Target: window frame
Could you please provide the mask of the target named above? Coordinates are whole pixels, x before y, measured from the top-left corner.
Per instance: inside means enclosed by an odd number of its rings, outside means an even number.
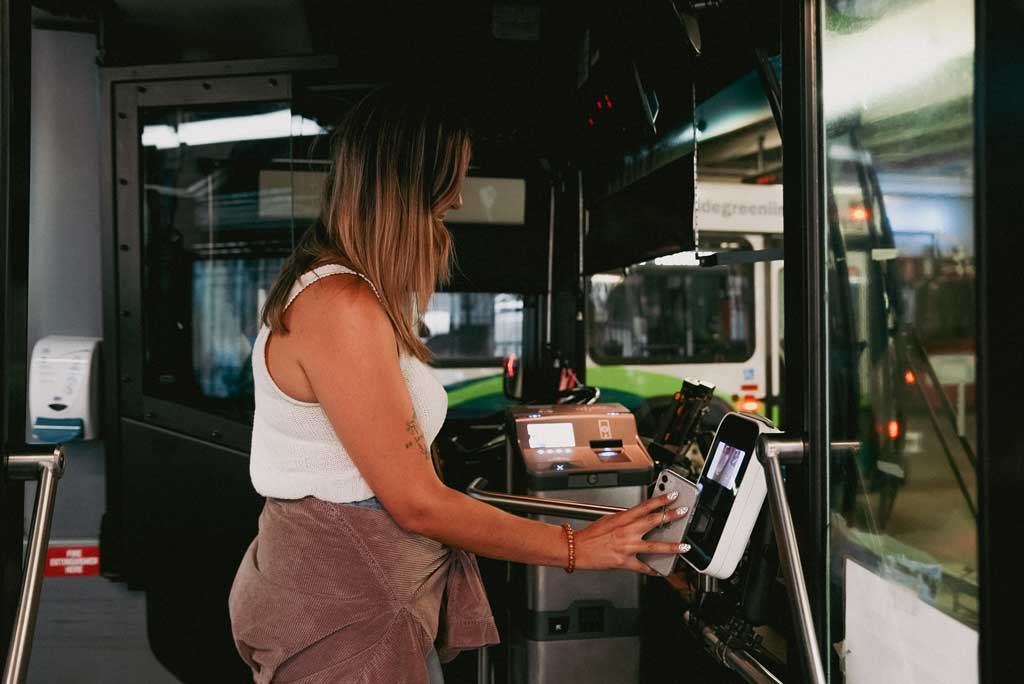
[[[251,421],[195,407],[179,400],[158,396],[146,391],[144,380],[148,366],[144,341],[145,259],[143,228],[143,205],[144,183],[141,139],[143,110],[150,108],[220,105],[291,101],[292,75],[286,71],[268,69],[263,75],[223,75],[207,78],[182,74],[183,78],[168,80],[156,78],[120,81],[112,77],[107,83],[112,125],[111,153],[105,175],[109,199],[104,219],[115,250],[108,263],[116,275],[116,309],[108,312],[105,334],[116,354],[116,361],[109,366],[118,389],[106,407],[111,415],[223,445],[241,452],[249,451],[251,436]]]

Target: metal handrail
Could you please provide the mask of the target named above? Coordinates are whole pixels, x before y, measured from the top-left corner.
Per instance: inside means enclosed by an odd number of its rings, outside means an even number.
[[[63,474],[66,462],[66,455],[62,445],[52,448],[48,446],[43,450],[9,455],[7,459],[7,476],[13,480],[38,480],[32,527],[30,532],[22,586],[11,641],[3,674],[2,684],[22,684],[26,679],[38,609],[47,548],[49,540],[57,482]]]
[[[743,648],[734,647],[720,637],[718,633],[711,626],[705,626],[702,631],[706,646],[716,659],[738,674],[747,682],[751,684],[783,684],[778,678],[754,656]]]
[[[807,445],[802,439],[773,434],[760,436],[756,448],[757,457],[766,470],[769,505],[778,547],[780,560],[796,626],[797,635],[801,642],[808,683],[813,684],[826,684],[823,666],[800,557],[798,544],[781,468],[781,463],[798,464],[802,462],[807,451]],[[834,443],[833,450],[860,448],[857,443]]]
[[[496,492],[485,490],[488,485],[486,478],[478,477],[468,485],[466,492],[470,497],[510,512],[555,516],[580,520],[594,520],[627,510],[628,509],[620,507],[517,495]]]

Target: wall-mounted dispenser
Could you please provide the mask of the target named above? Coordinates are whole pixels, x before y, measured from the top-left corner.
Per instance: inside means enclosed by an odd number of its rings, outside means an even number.
[[[96,439],[99,423],[100,339],[90,337],[48,336],[39,340],[33,348],[29,373],[29,405],[32,441],[36,443],[60,443],[82,439]]]

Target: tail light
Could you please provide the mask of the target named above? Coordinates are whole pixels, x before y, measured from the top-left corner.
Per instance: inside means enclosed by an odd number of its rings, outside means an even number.
[[[747,395],[739,402],[738,407],[741,411],[752,413],[757,413],[762,409],[763,404],[753,396]]]

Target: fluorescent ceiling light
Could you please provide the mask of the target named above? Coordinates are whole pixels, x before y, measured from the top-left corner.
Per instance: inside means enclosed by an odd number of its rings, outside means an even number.
[[[185,145],[192,146],[243,141],[281,138],[324,134],[325,130],[314,121],[292,114],[288,108],[263,114],[227,117],[182,123],[176,128],[169,125],[155,125],[145,126],[142,133],[142,146],[160,149],[170,149]]]
[[[660,266],[691,266],[695,267],[700,265],[695,251],[686,251],[655,258],[654,264]]]
[[[167,149],[179,146],[179,140],[176,132],[173,127],[166,125],[152,125],[144,127],[142,135],[142,145],[145,147],[155,147],[158,149]]]

